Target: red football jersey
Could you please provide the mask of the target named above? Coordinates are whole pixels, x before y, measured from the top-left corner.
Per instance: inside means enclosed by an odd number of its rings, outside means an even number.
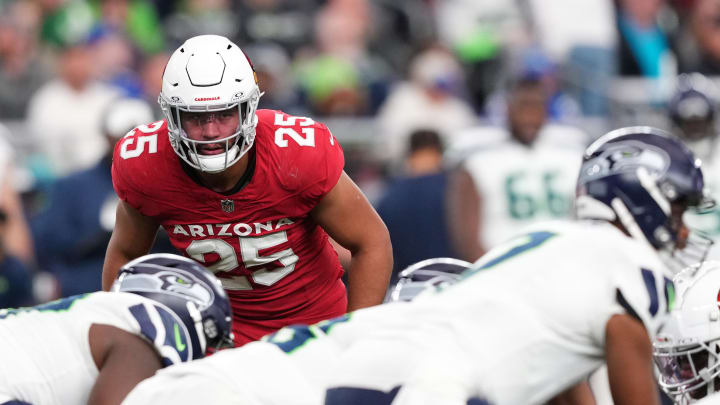
[[[254,171],[250,180],[240,191],[229,195],[220,194],[196,183],[183,169],[181,162],[169,142],[167,123],[163,121],[141,126],[124,137],[115,147],[112,170],[113,183],[118,196],[146,216],[156,219],[164,228],[177,249],[211,269],[221,280],[230,297],[234,316],[234,330],[237,344],[244,344],[292,323],[312,323],[343,314],[346,310],[347,299],[339,260],[324,231],[309,215],[318,202],[335,186],[343,170],[344,160],[342,149],[327,127],[308,118],[290,116],[280,111],[259,110],[254,148],[256,154]]]

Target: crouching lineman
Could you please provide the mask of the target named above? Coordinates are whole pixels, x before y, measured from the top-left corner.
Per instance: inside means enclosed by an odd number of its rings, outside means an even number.
[[[208,348],[222,348],[232,345],[232,316],[228,299],[219,282],[208,270],[190,259],[168,254],[153,254],[141,257],[123,266],[110,292],[97,292],[69,297],[34,307],[0,310],[0,403],[43,405],[50,404],[119,404],[134,386],[163,367],[202,358]]]
[[[685,271],[674,278],[677,289],[677,303],[671,314],[672,319],[654,345],[654,357],[659,373],[659,385],[679,405],[720,404],[720,262],[712,261]]]
[[[584,153],[576,199],[578,220],[539,224],[492,250],[462,274],[459,281],[434,293],[424,293],[410,302],[394,302],[361,310],[310,326],[289,326],[259,341],[194,364],[181,365],[164,375],[215,362],[214,377],[224,382],[224,393],[237,404],[413,405],[424,404],[465,405],[471,401],[501,405],[542,404],[577,386],[593,371],[606,362],[615,405],[659,404],[653,372],[651,339],[665,323],[673,295],[672,268],[686,267],[680,261],[700,261],[708,245],[696,246],[681,218],[687,208],[706,205],[700,162],[681,142],[657,129],[634,127],[613,131],[592,144]],[[155,384],[170,395],[179,384],[168,386]],[[153,403],[191,403],[172,400]],[[700,255],[685,258],[691,250]]]
[[[203,360],[162,370],[136,387],[124,401],[123,405],[157,404],[166,403],[178,405],[204,403],[214,404],[275,405],[300,404],[317,404],[322,402],[323,390],[318,388],[324,385],[318,381],[307,380],[305,370],[299,370],[297,364],[273,343],[263,342],[253,342],[241,348],[223,351]],[[389,290],[387,302],[410,301],[424,291],[433,291],[442,286],[454,283],[462,272],[472,265],[467,262],[451,258],[432,258],[411,265],[400,273],[398,283]],[[313,367],[318,369],[335,361],[332,351],[320,353]],[[249,364],[260,371],[247,372]],[[283,330],[292,333],[298,328],[291,327]],[[278,381],[282,381],[283,387],[279,390]],[[317,326],[322,328],[323,322]]]

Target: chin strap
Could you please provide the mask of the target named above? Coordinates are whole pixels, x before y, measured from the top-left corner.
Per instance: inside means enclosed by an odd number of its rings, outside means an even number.
[[[207,343],[202,323],[202,316],[196,305],[190,301],[186,301],[186,306],[193,322],[200,346],[201,354],[204,354],[207,348]]]

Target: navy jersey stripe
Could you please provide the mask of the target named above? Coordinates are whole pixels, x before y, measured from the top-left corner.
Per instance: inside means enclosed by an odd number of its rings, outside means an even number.
[[[616,299],[619,304],[624,308],[626,312],[634,318],[643,323],[642,319],[640,318],[638,314],[625,298],[620,290],[621,289],[616,289]]]

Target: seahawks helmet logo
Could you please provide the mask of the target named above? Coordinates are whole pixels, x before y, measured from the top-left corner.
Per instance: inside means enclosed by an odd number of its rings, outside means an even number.
[[[213,298],[213,294],[204,284],[200,283],[189,277],[183,277],[182,274],[167,272],[160,272],[156,274],[162,283],[160,289],[169,292],[179,294],[192,300],[196,303],[201,310],[210,306]]]
[[[173,271],[167,270],[163,270],[152,273],[131,273],[124,275],[117,291],[130,292],[160,292],[166,294],[180,297],[186,300],[190,300],[195,303],[199,310],[203,310],[211,305],[214,299],[214,293],[209,286],[194,277],[189,273],[177,269]]]
[[[613,145],[609,145],[605,151],[584,163],[580,175],[579,183],[583,184],[594,179],[599,178],[618,173],[630,173],[636,171],[639,167],[643,167],[657,176],[662,176],[667,170],[670,164],[670,159],[666,152],[647,144],[630,141],[626,141]]]

